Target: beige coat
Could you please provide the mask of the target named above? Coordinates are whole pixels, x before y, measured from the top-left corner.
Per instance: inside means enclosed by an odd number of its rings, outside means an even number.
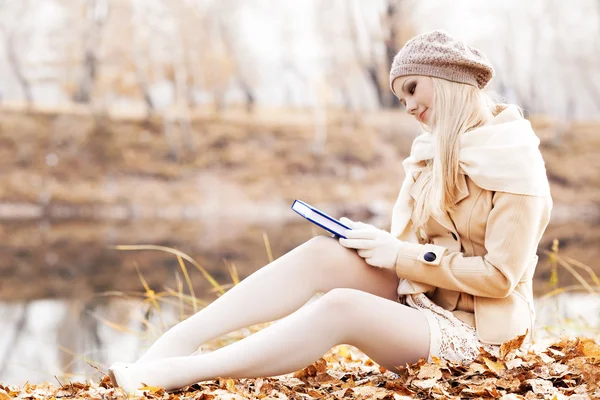
[[[532,279],[538,261],[537,248],[545,229],[549,222],[552,203],[551,196],[534,196],[491,191],[480,188],[465,174],[461,174],[457,207],[445,218],[439,220],[431,219],[425,229],[429,240],[418,243],[404,242],[396,263],[396,272],[400,280],[397,294],[402,295],[417,292],[410,281],[427,283],[436,287],[426,293],[433,301],[459,318],[475,327],[479,338],[483,343],[500,344],[528,331],[526,342],[530,341],[534,326],[535,314],[533,303]],[[422,189],[426,172],[420,173],[410,191],[410,197],[417,199]]]

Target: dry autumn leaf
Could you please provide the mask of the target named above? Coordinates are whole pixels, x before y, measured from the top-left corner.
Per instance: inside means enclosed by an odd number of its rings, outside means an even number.
[[[438,365],[426,364],[419,369],[419,372],[417,376],[418,379],[429,379],[433,378],[437,380],[441,378],[442,377],[442,373]]]
[[[140,387],[139,390],[146,391],[148,391],[153,394],[157,394],[164,390],[163,388],[154,386],[142,386],[144,387]]]
[[[489,369],[491,371],[497,374],[506,369],[505,364],[501,361],[493,361],[487,357],[483,357],[483,359],[486,365]]]
[[[501,378],[496,381],[496,386],[500,388],[505,389],[512,391],[517,391],[521,385],[521,381],[519,379],[515,378],[508,379],[506,378]]]
[[[524,381],[530,385],[534,393],[539,394],[553,394],[559,390],[553,386],[552,382],[547,380],[541,379],[531,379]]]
[[[528,332],[528,329],[524,334],[517,337],[502,344],[500,348],[500,360],[504,360],[508,354],[512,351],[521,347]]]
[[[469,370],[473,372],[474,373],[481,374],[487,371],[486,367],[485,366],[481,364],[476,362],[472,362],[469,366]]]
[[[514,358],[514,359],[506,361],[505,362],[506,368],[509,369],[513,369],[522,366],[523,362],[524,361],[520,358]]]
[[[233,379],[227,379],[226,382],[226,388],[231,392],[235,392],[236,387],[235,382]]]
[[[438,379],[434,378],[429,378],[431,379],[417,380],[415,380],[411,383],[418,388],[423,389],[429,389],[436,385]]]
[[[591,339],[581,339],[576,348],[583,357],[600,357],[600,346]]]
[[[482,350],[476,360],[469,364],[457,363],[433,357],[431,365],[424,360],[398,368],[396,372],[386,371],[382,373],[376,366],[366,362],[369,358],[352,349],[352,361],[332,351],[309,366],[295,373],[278,377],[249,379],[220,379],[195,384],[172,393],[147,386],[143,400],[166,400],[267,399],[355,399],[402,400],[411,398],[434,399],[492,398],[501,399],[591,399],[600,398],[600,361],[596,356],[598,348],[595,342],[585,339],[565,339],[553,344],[549,349],[514,352],[514,343],[505,345],[505,359]],[[124,398],[120,389],[114,389],[105,376],[100,380],[88,384],[75,382],[58,387],[48,383],[38,385],[26,384],[22,387],[0,386],[0,400],[73,399],[77,398],[92,399]]]

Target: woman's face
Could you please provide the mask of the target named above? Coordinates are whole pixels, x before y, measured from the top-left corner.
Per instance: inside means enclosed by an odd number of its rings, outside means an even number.
[[[395,79],[393,83],[393,89],[400,101],[405,105],[407,112],[415,117],[420,122],[430,126],[432,114],[431,106],[433,102],[433,83],[431,77],[427,76],[412,75],[410,76],[402,76]]]

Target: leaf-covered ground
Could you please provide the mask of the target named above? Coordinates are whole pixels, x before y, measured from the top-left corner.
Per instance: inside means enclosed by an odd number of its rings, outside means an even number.
[[[600,399],[600,345],[591,339],[564,339],[551,345],[543,350],[532,350],[526,351],[519,349],[523,336],[502,345],[497,355],[482,351],[477,359],[468,365],[462,365],[435,358],[432,364],[421,361],[398,369],[394,372],[382,369],[361,353],[345,346],[338,346],[313,364],[292,374],[269,378],[243,379],[229,379],[221,378],[186,387],[179,391],[168,393],[161,388],[146,387],[138,398],[179,400],[242,399],[389,399],[460,399],[471,398],[504,399]],[[47,383],[36,385],[27,384],[22,387],[0,385],[0,400],[23,399],[124,399],[128,397],[121,390],[112,387],[109,379],[106,375],[100,382],[79,383],[75,382],[59,386]]]

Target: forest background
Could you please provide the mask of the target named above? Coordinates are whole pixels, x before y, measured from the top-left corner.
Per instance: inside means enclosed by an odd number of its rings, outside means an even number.
[[[151,288],[176,287],[179,264],[172,254],[148,251],[120,252],[113,245],[153,244],[177,248],[200,262],[217,280],[227,281],[234,269],[242,278],[318,233],[288,208],[297,197],[334,215],[366,221],[386,229],[403,176],[402,163],[419,128],[388,90],[390,60],[407,39],[422,32],[441,28],[483,50],[497,71],[488,89],[521,106],[540,137],[555,204],[550,225],[540,245],[540,255],[558,241],[559,252],[600,272],[600,157],[600,3],[590,0],[560,1],[488,1],[338,0],[334,1],[214,0],[5,0],[0,3],[0,313],[4,326],[0,334],[0,382],[19,384],[47,380],[60,374],[92,375],[82,356],[107,363],[124,354],[133,359],[144,345],[115,332],[105,321],[129,324],[133,311],[105,293],[143,291],[138,270]],[[572,274],[543,257],[535,276],[535,291],[539,299],[554,290],[593,292]],[[210,283],[199,274],[192,281],[196,296],[212,295]],[[581,309],[585,298],[568,307]]]

